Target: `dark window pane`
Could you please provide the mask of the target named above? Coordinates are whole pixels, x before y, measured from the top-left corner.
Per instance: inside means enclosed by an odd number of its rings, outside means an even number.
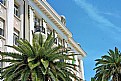
[[[18,18],[19,16],[19,8],[15,3],[14,5],[14,13]]]
[[[60,62],[64,62],[64,60],[62,59],[60,59]]]
[[[42,26],[34,26],[34,32],[41,32],[45,34],[45,28]]]
[[[3,67],[3,62],[0,62],[0,67]],[[1,61],[2,57],[0,54],[0,59]],[[0,50],[0,52],[1,52],[1,51]]]
[[[0,0],[1,3],[3,3],[3,0]]]
[[[36,17],[35,16],[34,25],[35,26],[40,26],[40,19]]]
[[[57,43],[57,39],[56,37],[54,41],[55,43],[56,45]]]
[[[36,31],[33,32],[40,32],[40,26],[34,26],[34,30]]]
[[[0,1],[4,6],[6,2],[6,0],[0,0]]]
[[[14,34],[13,38],[15,39],[13,41],[14,45],[18,45],[17,41],[19,38],[19,36],[15,34]]]
[[[0,35],[4,36],[4,30],[0,28]]]
[[[42,25],[42,33],[46,34],[45,33],[45,29]]]

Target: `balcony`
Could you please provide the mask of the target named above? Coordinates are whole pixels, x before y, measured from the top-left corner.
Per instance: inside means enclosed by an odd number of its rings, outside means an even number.
[[[45,28],[42,26],[34,26],[34,32],[40,32],[44,34],[45,34]]]

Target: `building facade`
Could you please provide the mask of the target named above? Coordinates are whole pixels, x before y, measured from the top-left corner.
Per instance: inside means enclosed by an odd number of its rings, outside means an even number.
[[[32,43],[32,31],[36,32],[34,33],[41,32],[45,38],[52,32],[54,31],[55,35],[55,42],[54,46],[63,45],[65,49],[69,49],[70,51],[65,54],[69,54],[74,53],[81,54],[73,58],[77,61],[70,62],[76,64],[80,67],[78,68],[77,68],[79,72],[78,73],[74,73],[84,80],[84,76],[83,61],[82,59],[86,56],[86,54],[82,48],[74,41],[72,37],[72,33],[66,28],[66,21],[65,17],[61,15],[61,16],[50,6],[46,0],[0,0],[0,51],[12,52],[16,51],[12,49],[4,46],[5,45],[17,45],[17,40],[20,38],[26,39]],[[0,67],[3,67],[7,65],[8,64],[2,63],[0,63]],[[4,57],[0,56],[0,60],[1,59]]]

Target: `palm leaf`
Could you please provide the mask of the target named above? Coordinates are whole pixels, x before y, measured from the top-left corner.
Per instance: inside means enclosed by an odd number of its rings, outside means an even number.
[[[21,55],[18,53],[6,52],[0,52],[1,57],[2,56],[5,56],[14,58],[18,59],[22,59],[22,55]]]

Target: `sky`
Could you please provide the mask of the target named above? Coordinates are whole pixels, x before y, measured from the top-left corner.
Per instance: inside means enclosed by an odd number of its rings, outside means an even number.
[[[85,79],[86,81],[90,81],[90,78],[95,76],[95,71],[93,70],[95,67],[95,62],[94,60],[101,57],[103,55],[107,54],[108,50],[110,49],[114,50],[115,46],[116,47],[121,51],[121,0],[47,0],[50,5],[54,8],[59,15],[64,15],[66,18],[66,24],[67,28],[71,31],[76,42],[80,43],[81,46],[87,54],[87,56],[83,59],[84,61],[84,65]]]

